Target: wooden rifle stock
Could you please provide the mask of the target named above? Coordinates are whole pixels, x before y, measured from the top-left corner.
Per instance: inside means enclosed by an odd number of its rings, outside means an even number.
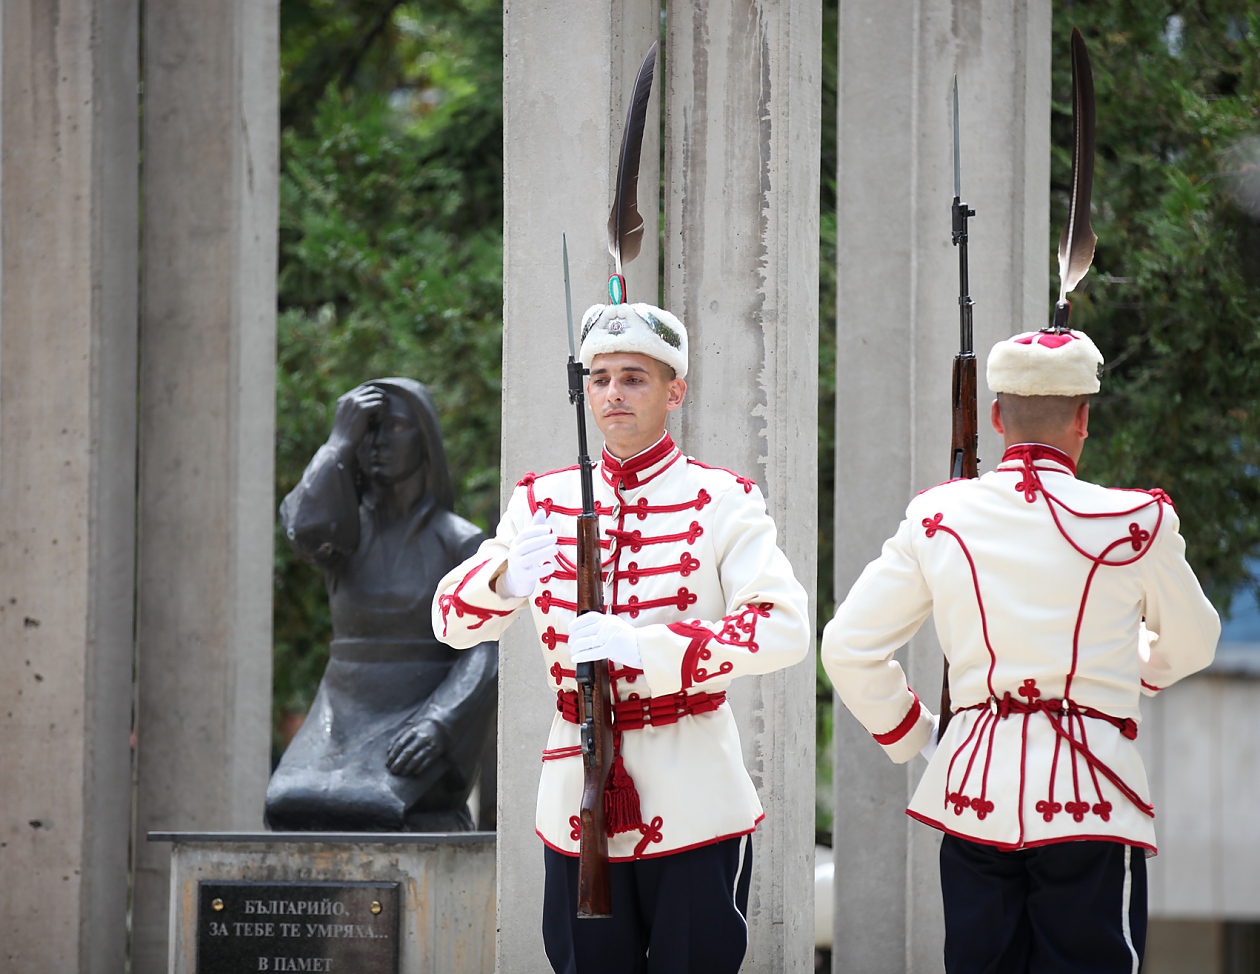
[[[971,479],[978,476],[977,440],[978,435],[977,380],[977,365],[974,353],[958,354],[953,361],[952,392],[951,479]],[[938,740],[942,737],[952,716],[952,710],[948,674],[948,660],[945,660],[942,681]]]
[[[611,893],[609,873],[608,844],[604,793],[613,758],[613,743],[609,715],[611,709],[608,665],[605,660],[576,664],[576,679],[579,686],[578,709],[584,766],[584,780],[580,811],[580,840],[577,918],[611,917]],[[578,517],[577,546],[577,613],[604,612],[601,573],[598,516],[584,513]]]
[[[952,388],[952,418],[951,479],[972,479],[978,476],[978,462],[976,446],[978,435],[977,380],[977,362],[973,353],[956,355],[953,365]]]
[[[576,664],[575,679],[578,685],[578,714],[583,763],[583,792],[579,809],[580,835],[577,918],[595,918],[612,916],[605,803],[605,787],[613,762],[609,673],[606,659]],[[578,614],[604,611],[599,523],[594,498],[592,465],[588,455],[583,378],[587,372],[571,351],[568,367],[569,399],[576,409],[582,512],[577,519],[576,581]],[[572,322],[570,313],[570,339],[572,345]],[[566,246],[566,291],[568,283]]]

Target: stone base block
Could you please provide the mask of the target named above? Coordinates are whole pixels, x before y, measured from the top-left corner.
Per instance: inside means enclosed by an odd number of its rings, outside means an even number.
[[[170,939],[170,974],[198,974],[199,898],[199,883],[398,883],[398,974],[492,974],[495,964],[495,929],[496,845],[494,833],[214,833],[150,832],[149,841],[171,842]],[[252,930],[260,956],[284,954],[279,928],[274,941],[263,943]]]

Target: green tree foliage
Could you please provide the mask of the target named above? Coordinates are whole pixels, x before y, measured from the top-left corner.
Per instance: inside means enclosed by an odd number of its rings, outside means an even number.
[[[489,529],[497,519],[500,411],[502,217],[501,6],[485,0],[410,3],[376,0],[285,0],[282,4],[282,133],[277,408],[276,502],[296,484],[306,463],[329,433],[336,397],[367,378],[390,375],[412,376],[429,386],[440,411],[460,513]],[[297,559],[278,533],[275,548],[275,714],[306,711],[325,664],[331,630],[322,576]]]
[[[1178,507],[1190,559],[1219,606],[1248,574],[1246,560],[1260,549],[1260,192],[1255,183],[1260,153],[1260,13],[1250,0],[1183,2],[1116,1],[1056,5],[1053,40],[1052,225],[1056,237],[1065,220],[1070,174],[1071,121],[1069,36],[1073,24],[1080,27],[1090,47],[1097,95],[1097,159],[1092,212],[1098,242],[1094,265],[1073,297],[1073,324],[1089,331],[1107,358],[1102,391],[1095,404],[1081,475],[1110,485],[1166,488]]]
[[[818,537],[816,637],[820,643],[822,630],[834,613],[835,456],[837,216],[837,113],[838,105],[837,72],[839,0],[823,0],[823,12],[820,206],[818,446]],[[816,655],[816,831],[830,832],[832,817],[832,771],[833,691],[820,659]]]

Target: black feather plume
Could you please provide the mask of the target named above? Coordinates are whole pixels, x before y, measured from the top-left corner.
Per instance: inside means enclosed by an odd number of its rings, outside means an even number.
[[[639,70],[629,103],[619,158],[614,200],[608,223],[609,250],[614,259],[617,274],[621,273],[622,265],[633,260],[640,252],[644,230],[644,220],[637,207],[637,188],[645,123],[653,79],[657,48],[654,42]]]
[[[1085,275],[1092,263],[1097,239],[1090,226],[1090,209],[1094,164],[1095,134],[1095,99],[1091,65],[1087,48],[1079,29],[1073,28],[1071,43],[1073,78],[1073,139],[1071,191],[1067,223],[1060,238],[1058,255],[1061,286],[1054,323],[1054,327],[1067,327],[1067,295]]]

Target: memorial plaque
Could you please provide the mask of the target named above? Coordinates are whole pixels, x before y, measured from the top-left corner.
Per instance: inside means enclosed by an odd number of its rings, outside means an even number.
[[[260,972],[332,972],[336,974],[399,974],[399,883],[370,883],[202,881],[199,885],[197,937],[197,974],[240,974]]]

